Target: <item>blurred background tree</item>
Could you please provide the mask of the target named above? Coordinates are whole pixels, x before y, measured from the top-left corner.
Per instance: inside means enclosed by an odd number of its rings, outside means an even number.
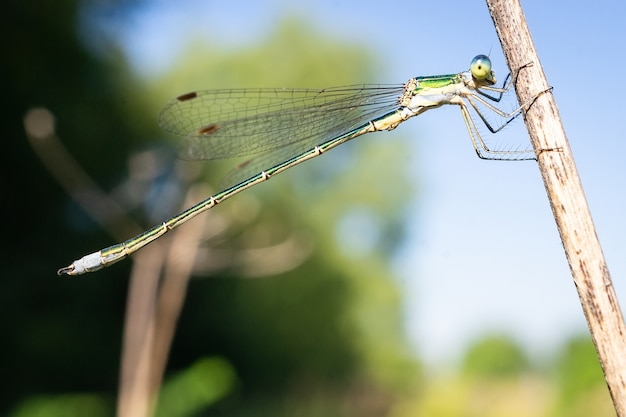
[[[475,377],[481,376],[486,377],[494,376],[499,377],[516,376],[529,369],[529,361],[525,354],[519,345],[514,342],[511,338],[505,335],[491,335],[480,340],[473,345],[469,347],[463,362],[463,369],[466,374]]]
[[[568,416],[572,417],[594,415],[614,416],[615,412],[609,399],[609,395],[599,363],[595,348],[589,336],[585,335],[572,338],[555,356],[552,371],[558,390],[557,399],[554,408],[556,416]]]
[[[32,106],[45,106],[55,115],[56,132],[72,155],[102,187],[109,190],[140,224],[147,226],[176,212],[180,204],[164,186],[181,166],[171,157],[173,144],[155,125],[157,110],[168,99],[191,89],[245,86],[325,86],[371,81],[375,68],[367,52],[359,46],[340,43],[311,32],[303,22],[286,21],[275,33],[247,50],[224,50],[196,41],[181,56],[171,72],[157,79],[143,80],[134,75],[115,46],[97,33],[84,33],[87,2],[10,2],[10,13],[4,13],[3,38],[10,43],[3,67],[7,89],[3,103],[12,157],[3,165],[1,183],[10,199],[2,206],[8,222],[3,237],[6,252],[2,264],[3,352],[3,371],[8,384],[2,391],[1,411],[16,414],[105,415],[113,411],[118,379],[120,342],[129,261],[82,280],[54,277],[55,270],[73,258],[114,242],[81,210],[51,178],[26,143],[22,118]],[[208,357],[220,357],[226,373],[222,401],[213,412],[222,415],[292,415],[296,409],[303,415],[377,415],[389,408],[399,389],[409,387],[420,372],[405,343],[402,329],[400,296],[391,276],[388,259],[402,240],[403,208],[410,188],[404,169],[407,153],[401,143],[363,140],[279,178],[218,209],[228,225],[204,245],[207,253],[229,254],[234,260],[206,268],[205,279],[194,281],[175,338],[167,375],[181,375],[163,391],[179,388],[188,393],[184,375],[208,382],[212,375],[197,363]],[[273,277],[237,260],[238,254],[276,244],[295,235],[303,260]],[[137,156],[150,152],[156,146],[157,173],[140,187],[131,187],[126,177],[133,174]],[[216,189],[225,164],[206,164],[204,178]],[[141,1],[109,3],[108,12],[121,15]],[[162,396],[159,408],[173,410],[171,394]],[[269,261],[279,262],[292,254],[286,251]],[[216,398],[183,413],[197,412]]]
[[[27,110],[35,106],[47,106],[57,117],[57,130],[76,157],[100,183],[110,187],[123,176],[126,160],[120,156],[139,144],[143,139],[133,134],[135,123],[120,105],[125,77],[130,77],[121,59],[106,61],[87,50],[77,35],[80,3],[72,1],[9,1],[4,6],[0,26],[4,48],[1,69],[4,98],[1,103],[8,156],[0,169],[0,182],[5,198],[1,208],[3,218],[8,219],[2,233],[3,253],[0,265],[3,342],[2,365],[5,383],[0,393],[3,412],[32,394],[76,392],[106,392],[113,396],[117,382],[119,341],[124,307],[125,283],[123,279],[110,279],[105,282],[61,280],[54,278],[54,267],[69,251],[76,253],[104,242],[106,236],[70,203],[66,194],[47,172],[28,145],[22,120]]]

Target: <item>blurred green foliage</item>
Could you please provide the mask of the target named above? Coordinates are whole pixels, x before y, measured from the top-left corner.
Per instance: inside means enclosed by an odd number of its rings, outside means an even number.
[[[236,380],[236,375],[229,363],[220,358],[202,358],[188,368],[171,377],[160,393],[156,416],[161,417],[195,415],[204,409],[225,396],[232,390]]]
[[[467,350],[460,366],[432,374],[410,400],[401,401],[389,415],[393,417],[421,416],[456,417],[515,417],[616,416],[603,377],[599,368],[593,345],[589,337],[574,337],[569,344],[553,354],[554,358],[531,358],[509,337],[503,334],[492,334],[478,340]]]
[[[613,416],[615,412],[610,401],[608,390],[602,372],[594,346],[588,336],[580,336],[571,339],[555,359],[555,366],[554,373],[559,392],[559,401],[555,407],[557,416],[579,417],[593,415],[599,415]]]
[[[96,394],[59,394],[61,395],[39,396],[28,399],[14,409],[10,415],[13,417],[81,417],[85,416],[96,417],[105,417],[113,415],[113,403],[110,398]]]
[[[527,370],[529,366],[529,361],[526,357],[520,346],[514,342],[511,338],[505,335],[495,335],[482,339],[468,348],[463,363],[463,371],[468,375],[474,377],[497,377],[516,376]]]

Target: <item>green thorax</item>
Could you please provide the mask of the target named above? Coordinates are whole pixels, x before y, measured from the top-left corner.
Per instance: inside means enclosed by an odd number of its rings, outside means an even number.
[[[462,83],[462,79],[459,73],[455,74],[451,74],[431,76],[423,76],[415,77],[416,84],[413,93],[415,94],[424,90],[442,88],[453,84],[457,84]]]

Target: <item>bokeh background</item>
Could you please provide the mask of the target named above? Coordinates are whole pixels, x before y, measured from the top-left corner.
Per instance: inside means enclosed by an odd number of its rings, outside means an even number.
[[[536,166],[531,162],[493,162],[476,159],[457,108],[442,108],[407,122],[394,131],[362,137],[222,204],[189,225],[202,231],[184,304],[175,332],[156,413],[169,416],[416,416],[589,416],[614,415]],[[3,229],[0,262],[1,371],[0,414],[11,416],[103,416],[115,414],[120,380],[128,290],[138,260],[130,260],[82,278],[56,277],[56,270],[76,258],[129,237],[190,205],[187,194],[196,202],[213,192],[235,162],[189,163],[175,159],[176,139],[157,128],[158,111],[170,98],[196,89],[239,87],[320,87],[360,83],[401,83],[413,76],[464,71],[475,54],[488,53],[501,80],[507,71],[485,3],[449,1],[382,4],[374,1],[243,2],[135,0],[103,1],[7,1],[0,16],[4,137],[9,149],[0,168]],[[568,134],[619,297],[624,300],[625,142],[619,133],[626,109],[619,85],[623,66],[626,4],[616,1],[565,4],[528,0],[522,4]],[[523,141],[526,134],[521,121],[506,129],[501,140]],[[54,117],[54,135],[45,120]]]

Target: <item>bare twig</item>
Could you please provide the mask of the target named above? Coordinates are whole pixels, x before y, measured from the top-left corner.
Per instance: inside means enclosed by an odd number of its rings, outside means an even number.
[[[583,309],[605,376],[618,417],[626,417],[626,328],[600,244],[595,229],[569,145],[563,128],[553,95],[548,93],[539,96],[524,116],[526,125],[536,154],[539,167]],[[520,72],[516,87],[520,103],[525,103],[549,88],[545,75],[533,44],[519,0],[486,0],[510,69],[519,68],[528,63],[534,64]]]
[[[154,351],[156,302],[166,246],[163,242],[156,242],[156,246],[151,245],[135,257],[129,283],[129,289],[121,357],[120,378],[119,391],[117,405],[117,417],[148,417],[151,413],[151,407],[152,395],[150,382],[153,376],[151,358]]]
[[[28,111],[24,118],[24,126],[30,145],[50,173],[80,207],[96,222],[113,237],[118,240],[124,239],[129,235],[141,233],[142,229],[126,215],[125,210],[113,199],[101,189],[96,184],[70,154],[56,135],[54,116],[47,108],[33,108]]]
[[[208,215],[195,218],[192,224],[183,225],[172,237],[164,262],[162,283],[158,293],[154,315],[154,332],[153,345],[150,360],[150,367],[151,371],[149,383],[150,399],[153,409],[157,404],[158,395],[162,382],[178,320],[182,310],[187,292],[187,287],[193,271],[193,267],[203,234]],[[192,185],[188,192],[183,206],[187,207],[200,199],[208,193],[208,187],[203,184]]]

